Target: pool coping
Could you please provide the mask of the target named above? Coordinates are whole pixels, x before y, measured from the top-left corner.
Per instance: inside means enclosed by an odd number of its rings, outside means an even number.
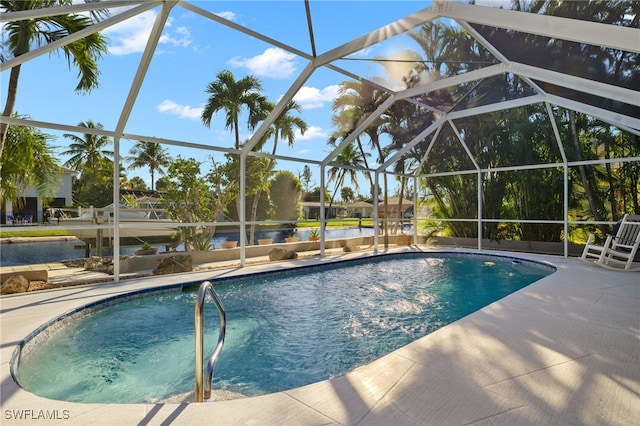
[[[210,418],[221,424],[369,424],[556,423],[630,423],[640,417],[637,398],[640,388],[637,366],[640,349],[638,335],[640,327],[638,274],[608,271],[580,259],[506,252],[430,248],[413,246],[387,250],[392,253],[412,251],[491,254],[546,263],[558,268],[556,272],[519,291],[344,376],[283,392],[237,400],[204,403],[122,404],[81,404],[49,400],[20,389],[10,375],[10,359],[17,345],[39,326],[74,308],[109,296],[185,281],[184,277],[168,276],[127,280],[116,284],[91,284],[1,298],[2,374],[1,403],[4,424],[140,424],[190,424]],[[338,255],[192,273],[187,281],[198,281],[206,277],[243,275],[254,271],[281,270],[300,264],[326,264],[333,261],[368,256],[372,253],[346,253]]]

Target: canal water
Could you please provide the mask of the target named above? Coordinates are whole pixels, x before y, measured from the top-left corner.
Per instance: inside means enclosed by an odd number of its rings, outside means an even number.
[[[42,263],[82,258],[85,256],[85,246],[83,241],[73,240],[71,241],[34,242],[6,243],[0,244],[0,266],[11,266]],[[373,235],[373,228],[330,228],[325,231],[325,239],[334,239]],[[280,231],[260,231],[256,233],[256,240],[272,238],[274,243],[284,242],[284,238],[288,236],[290,231],[278,230]],[[239,241],[239,232],[230,232],[228,233],[217,233],[212,242],[213,246],[218,249],[223,241],[232,240]],[[121,247],[120,251],[121,255],[132,255],[140,247]],[[310,229],[300,229],[296,231],[301,241],[307,241]],[[103,255],[112,255],[113,253],[108,250],[103,250]],[[158,245],[160,251],[164,251],[164,246]],[[410,228],[405,228],[405,232],[411,232]]]

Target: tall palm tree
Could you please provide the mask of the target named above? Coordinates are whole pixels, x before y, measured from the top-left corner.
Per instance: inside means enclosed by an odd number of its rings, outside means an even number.
[[[289,147],[293,147],[295,140],[296,128],[303,135],[307,131],[308,127],[307,123],[300,117],[290,114],[291,111],[302,112],[301,106],[295,101],[291,100],[287,104],[284,110],[267,131],[263,140],[264,141],[272,137],[274,138],[274,144],[272,150],[272,156],[276,154],[279,139],[283,139],[287,141]],[[274,104],[269,102],[266,106],[267,110],[266,112],[270,112],[275,108]],[[265,142],[263,142],[256,146],[256,149],[261,149]],[[269,164],[272,165],[275,161],[272,157]]]
[[[338,131],[330,138],[329,143],[333,144],[338,137],[345,137],[355,129],[360,122],[376,110],[387,98],[388,94],[383,91],[365,83],[356,81],[348,81],[341,84],[338,91],[339,96],[334,101],[332,108],[334,112],[333,121],[338,127]],[[363,131],[369,138],[370,146],[378,152],[378,164],[383,164],[385,158],[380,141],[381,127],[385,122],[385,117],[378,117]],[[386,217],[388,210],[388,178],[386,172],[383,176],[383,213]],[[369,169],[364,149],[358,136],[356,140],[365,166]],[[374,195],[374,183],[370,173],[365,173],[370,183],[372,198]],[[388,243],[387,229],[385,225],[385,247]]]
[[[353,131],[361,121],[377,109],[387,96],[384,92],[368,84],[357,81],[345,81],[339,86],[338,95],[332,105],[332,122],[338,128],[329,139],[329,144],[334,145],[337,140],[345,137]],[[364,132],[369,138],[370,146],[378,151],[379,159],[383,158],[382,148],[379,142],[379,128],[384,122],[384,118],[378,118],[372,122]],[[369,168],[366,152],[359,135],[355,140],[366,168]],[[374,183],[370,172],[365,173],[373,192]]]
[[[170,164],[171,158],[165,148],[162,148],[160,144],[153,142],[138,141],[129,151],[130,156],[126,158],[130,163],[128,169],[132,170],[137,168],[148,167],[151,177],[151,190],[155,190],[155,172],[157,171],[164,176],[164,167],[166,167]]]
[[[329,207],[329,213],[331,210],[332,204],[339,189],[343,187],[346,176],[349,178],[356,191],[358,191],[359,187],[357,179],[357,170],[351,167],[363,168],[363,158],[355,148],[352,142],[350,143],[339,153],[335,160],[336,165],[328,169],[328,183],[335,182],[335,186]],[[340,167],[344,165],[350,167]]]
[[[240,144],[239,125],[239,117],[243,107],[247,109],[248,113],[247,127],[252,131],[264,116],[264,110],[267,106],[267,99],[261,94],[262,88],[260,81],[253,76],[247,76],[237,81],[231,72],[225,70],[218,74],[216,80],[208,84],[205,91],[211,95],[201,115],[202,122],[209,128],[214,114],[222,110],[226,112],[225,121],[225,129],[231,129],[235,134],[235,148],[239,149]]]
[[[99,10],[90,15],[81,14],[60,15],[17,21],[10,21],[3,24],[3,30],[8,55],[15,57],[25,54],[33,48],[42,46],[63,38],[68,35],[84,29],[108,15],[107,10]],[[79,81],[75,90],[81,92],[88,92],[97,87],[100,73],[97,66],[97,61],[108,49],[107,39],[99,33],[94,33],[84,38],[61,47],[70,63],[72,59],[79,72]],[[73,0],[33,0],[29,1],[13,0],[0,0],[1,13],[16,12],[54,7],[73,4]],[[21,65],[17,65],[11,68],[5,106],[1,116],[8,117],[12,115],[15,104]],[[7,123],[0,121],[0,154],[1,156],[7,132]]]
[[[292,115],[290,112],[295,111],[299,113],[302,111],[301,106],[296,102],[292,100],[287,103],[285,108],[277,119],[273,123],[267,131],[259,144],[257,144],[255,149],[260,149],[269,138],[274,137],[274,142],[272,150],[272,154],[267,165],[267,170],[270,174],[275,164],[275,156],[279,140],[281,138],[286,140],[289,147],[293,147],[295,141],[296,129],[303,135],[308,129],[307,123],[300,117]],[[257,210],[260,198],[263,191],[262,185],[258,190],[254,198],[251,211],[251,221],[254,222],[257,216]],[[250,241],[253,242],[255,233],[255,224],[252,223],[250,229]],[[268,102],[266,113],[271,111],[275,108],[275,104]]]
[[[104,149],[113,142],[109,137],[102,135],[97,135],[86,133],[83,139],[73,134],[63,134],[63,136],[72,140],[67,151],[62,152],[62,155],[69,155],[72,157],[64,163],[65,166],[81,172],[86,169],[92,170],[101,167],[103,160],[107,159],[112,160],[115,152]],[[88,121],[79,123],[79,127],[98,129],[103,129],[102,123],[95,123],[91,120]]]

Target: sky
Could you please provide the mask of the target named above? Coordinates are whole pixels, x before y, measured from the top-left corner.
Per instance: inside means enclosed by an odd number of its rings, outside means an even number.
[[[199,118],[209,96],[205,91],[207,84],[214,81],[220,71],[229,70],[238,80],[250,74],[260,80],[265,96],[274,103],[279,100],[307,65],[306,59],[205,18],[177,5],[171,12],[125,128],[126,133],[229,148],[234,144],[232,130],[225,128],[224,113],[215,114],[208,129]],[[60,52],[43,55],[22,65],[15,112],[39,121],[59,123],[74,126],[89,120],[100,123],[109,131],[116,128],[153,25],[160,8],[155,8],[107,29],[104,33],[109,40],[109,54],[99,60],[100,87],[87,94],[76,94],[77,71]],[[310,5],[316,52],[321,54],[410,14],[431,6],[431,1],[312,1]],[[311,46],[304,2],[297,1],[193,1],[189,3],[244,27],[310,54]],[[293,147],[287,147],[285,141],[278,144],[278,155],[321,161],[331,150],[326,141],[334,129],[331,120],[331,106],[340,84],[348,79],[345,75],[326,69],[318,69],[306,82],[295,98],[303,110],[301,116],[309,126],[307,132],[296,137]],[[397,76],[387,74],[370,59],[377,57],[396,57],[406,50],[420,50],[404,35],[352,55],[352,59],[339,61],[335,64],[365,78],[384,77],[390,87],[398,86]],[[169,146],[170,156],[194,157],[203,161],[212,153],[218,162],[224,159],[223,154],[181,147]],[[71,140],[62,136],[62,132],[43,129],[55,138],[53,142],[61,165],[69,158],[61,154]],[[279,160],[276,170],[288,169],[297,174],[302,171],[304,164]],[[1,101],[4,108],[9,70],[0,73]],[[127,172],[128,177],[140,176],[150,185],[148,170],[136,169]],[[120,151],[124,157],[135,141],[122,140]],[[369,187],[361,177],[357,193],[369,194]],[[312,167],[314,186],[320,185],[319,169]],[[251,137],[251,132],[241,125],[241,139]],[[487,2],[493,7],[500,2]]]

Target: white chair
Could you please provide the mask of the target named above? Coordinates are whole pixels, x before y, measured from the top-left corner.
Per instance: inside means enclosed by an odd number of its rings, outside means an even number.
[[[604,245],[593,244],[594,237],[593,233],[589,236],[582,255],[582,259],[593,258],[597,259],[596,264],[611,269],[640,271],[640,268],[631,269],[636,254],[640,245],[640,215],[633,215],[625,214],[615,235],[608,235]]]

